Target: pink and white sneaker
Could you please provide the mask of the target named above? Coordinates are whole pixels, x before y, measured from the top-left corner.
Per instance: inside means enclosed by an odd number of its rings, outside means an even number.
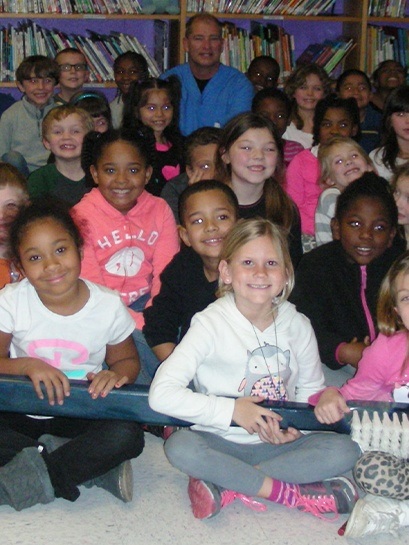
[[[191,503],[192,511],[195,518],[202,519],[210,518],[218,514],[222,508],[228,505],[237,499],[241,501],[247,506],[252,509],[260,512],[266,510],[266,505],[253,499],[253,498],[237,492],[229,490],[220,490],[218,486],[206,481],[197,479],[190,477],[188,487],[188,493]]]
[[[284,503],[287,507],[296,508],[302,511],[310,513],[319,518],[326,520],[337,520],[340,513],[350,513],[358,499],[358,492],[356,486],[348,479],[344,477],[337,477],[314,483],[302,484],[289,489],[285,492],[286,498]],[[333,517],[327,518],[328,514],[333,514]]]

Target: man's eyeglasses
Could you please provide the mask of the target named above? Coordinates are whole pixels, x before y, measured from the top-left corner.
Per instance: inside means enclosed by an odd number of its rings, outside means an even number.
[[[71,71],[73,67],[76,72],[82,71],[87,71],[88,67],[86,63],[82,63],[72,64],[67,63],[63,64],[60,64],[59,67],[60,71],[67,72]]]

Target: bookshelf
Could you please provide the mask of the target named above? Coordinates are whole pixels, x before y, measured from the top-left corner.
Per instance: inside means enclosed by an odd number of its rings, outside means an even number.
[[[252,21],[267,24],[274,24],[282,27],[284,31],[293,36],[294,46],[294,57],[298,58],[310,43],[330,39],[334,40],[342,36],[353,38],[357,45],[348,56],[347,67],[361,66],[361,42],[360,37],[364,8],[368,0],[338,0],[333,3],[332,9],[324,14],[316,15],[256,13],[231,13],[211,11],[221,22],[234,22],[237,26],[249,29]],[[184,61],[182,41],[185,29],[185,21],[195,13],[183,10],[185,6],[181,4],[181,31],[179,48],[181,52],[180,62]],[[270,0],[266,5],[274,3]],[[323,4],[318,1],[314,4]],[[213,0],[203,0],[208,2]]]
[[[363,68],[371,74],[379,62],[392,58],[399,61],[405,66],[409,66],[409,1],[403,1],[393,0],[392,5],[396,7],[396,3],[400,9],[400,16],[396,17],[386,17],[385,14],[375,12],[370,10],[366,22],[366,34],[360,38],[365,44],[366,55],[363,61]],[[368,0],[369,6],[371,9],[374,0]]]
[[[81,48],[82,41],[97,43],[96,48],[104,58],[110,73],[100,70],[92,70],[92,56],[85,54],[89,61],[91,75],[89,87],[102,87],[108,90],[116,88],[113,82],[112,61],[121,51],[134,50],[143,54],[145,49],[153,59],[156,51],[158,58],[168,57],[164,66],[161,62],[150,71],[155,76],[163,70],[178,63],[179,55],[178,47],[179,39],[179,16],[167,14],[150,15],[140,14],[136,15],[124,14],[32,13],[8,13],[0,12],[0,56],[1,60],[0,75],[0,88],[9,88],[16,97],[20,95],[15,91],[14,72],[9,68],[7,58],[15,68],[24,56],[22,49],[11,58],[10,54],[5,53],[2,39],[5,33],[10,37],[17,34],[24,35],[26,54],[46,54],[53,56],[50,52],[54,46],[56,52],[64,47],[71,46]],[[109,40],[118,42],[118,47],[124,44],[120,50],[112,49],[110,53],[98,44],[97,35],[108,36]],[[157,23],[162,26],[168,45],[166,53],[163,44],[158,47],[155,37]],[[39,50],[41,46],[40,41],[32,38],[34,30],[42,37],[46,35],[46,52]],[[62,37],[63,45],[58,47],[57,38]],[[132,42],[131,48],[126,46],[127,37]],[[139,42],[140,49],[135,46],[133,42]],[[63,39],[68,38],[68,43]]]
[[[154,35],[154,21],[163,21],[168,33],[169,67],[184,61],[183,39],[188,18],[198,12],[207,10],[226,23],[232,23],[250,33],[253,23],[277,25],[293,38],[294,58],[298,57],[310,43],[322,42],[326,39],[335,40],[341,36],[354,39],[356,45],[349,53],[344,62],[346,68],[358,67],[367,71],[368,25],[379,27],[389,25],[403,27],[409,29],[409,11],[407,7],[404,17],[382,17],[369,15],[369,11],[373,6],[374,0],[297,0],[238,0],[229,2],[230,13],[223,11],[223,7],[229,3],[224,0],[180,0],[180,5],[175,7],[174,0],[161,0],[161,5],[157,4],[157,10],[166,10],[166,6],[172,6],[171,13],[146,13],[152,10],[152,3],[144,5],[136,0],[3,0],[0,4],[0,27],[16,26],[23,20],[33,21],[47,29],[55,28],[68,34],[78,34],[86,36],[89,30],[103,34],[108,34],[112,31],[121,32],[137,37],[153,56],[155,50]],[[104,4],[111,6],[111,13],[31,13],[33,11],[50,4],[62,10],[61,6],[73,6],[75,2],[82,5],[84,11],[89,4],[100,6]],[[267,14],[275,5],[293,6],[294,10],[301,5],[312,10],[316,5],[328,7],[323,13],[318,15],[289,12],[289,9]],[[118,13],[118,5],[131,6],[134,13]],[[0,81],[0,87],[14,87],[14,83]],[[99,84],[109,89],[114,85],[108,82]],[[135,11],[134,4],[142,6]],[[0,80],[4,79],[4,73],[0,73]],[[8,5],[11,12],[6,12]],[[243,12],[248,8],[250,13]]]

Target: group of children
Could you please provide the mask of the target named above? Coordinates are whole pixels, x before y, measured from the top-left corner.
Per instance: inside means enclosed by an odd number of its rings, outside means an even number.
[[[88,392],[94,399],[130,383],[150,384],[149,403],[156,411],[191,422],[192,428],[174,431],[164,445],[169,461],[189,476],[188,491],[195,517],[208,519],[236,499],[260,511],[267,507],[254,498],[272,501],[324,518],[353,511],[346,535],[364,535],[377,511],[377,501],[358,498],[358,489],[344,474],[354,469],[359,487],[375,495],[377,489],[364,470],[369,461],[349,437],[332,433],[306,434],[293,428],[280,429],[280,416],[260,405],[263,400],[312,402],[320,422],[335,422],[348,410],[344,399],[391,399],[395,383],[406,384],[407,334],[407,253],[409,222],[409,173],[406,153],[409,88],[402,85],[387,95],[383,117],[382,146],[367,155],[375,136],[367,75],[357,70],[345,72],[337,82],[338,96],[330,95],[330,83],[324,71],[314,65],[297,69],[286,82],[285,93],[274,88],[274,62],[263,75],[263,63],[249,70],[263,88],[254,97],[252,111],[237,115],[221,129],[205,127],[183,139],[178,128],[179,81],[148,78],[147,67],[133,55],[123,54],[114,67],[120,92],[106,126],[95,124],[101,110],[87,110],[80,101],[99,97],[80,92],[88,74],[82,58],[73,50],[63,52],[53,61],[42,57],[26,59],[16,77],[25,95],[18,108],[22,121],[35,118],[42,131],[34,137],[52,157],[38,169],[16,140],[7,145],[2,133],[11,113],[0,120],[3,163],[0,167],[1,257],[5,264],[0,301],[0,372],[30,377],[37,395],[52,404],[69,403],[69,378],[88,380]],[[59,497],[76,500],[80,485],[103,487],[125,502],[133,499],[130,460],[143,450],[143,431],[137,423],[36,418],[10,413],[0,417],[0,502],[21,509]],[[390,529],[406,523],[405,503],[409,494],[393,495]],[[406,464],[376,452],[375,463],[405,472]],[[374,356],[379,362],[376,378],[368,369]],[[54,108],[53,88],[58,78],[61,89]],[[391,187],[379,174],[391,173]],[[26,185],[21,171],[32,172]]]

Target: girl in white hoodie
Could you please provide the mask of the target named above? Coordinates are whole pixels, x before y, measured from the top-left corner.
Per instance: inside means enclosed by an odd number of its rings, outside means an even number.
[[[248,497],[255,496],[324,517],[328,513],[350,512],[356,500],[356,488],[347,478],[332,478],[351,469],[359,454],[359,449],[347,436],[325,433],[304,434],[294,428],[280,429],[280,416],[259,404],[263,399],[306,402],[309,395],[322,387],[324,380],[315,336],[309,321],[286,300],[293,286],[293,270],[284,235],[279,228],[266,219],[240,220],[226,237],[220,260],[220,298],[206,309],[194,316],[190,329],[171,355],[158,369],[149,394],[150,405],[157,411],[194,423],[193,428],[180,430],[172,434],[165,444],[165,452],[171,463],[190,476],[188,490],[195,518],[209,518],[237,498],[248,504],[265,510],[265,506]],[[194,392],[188,387],[192,380],[194,384]]]

